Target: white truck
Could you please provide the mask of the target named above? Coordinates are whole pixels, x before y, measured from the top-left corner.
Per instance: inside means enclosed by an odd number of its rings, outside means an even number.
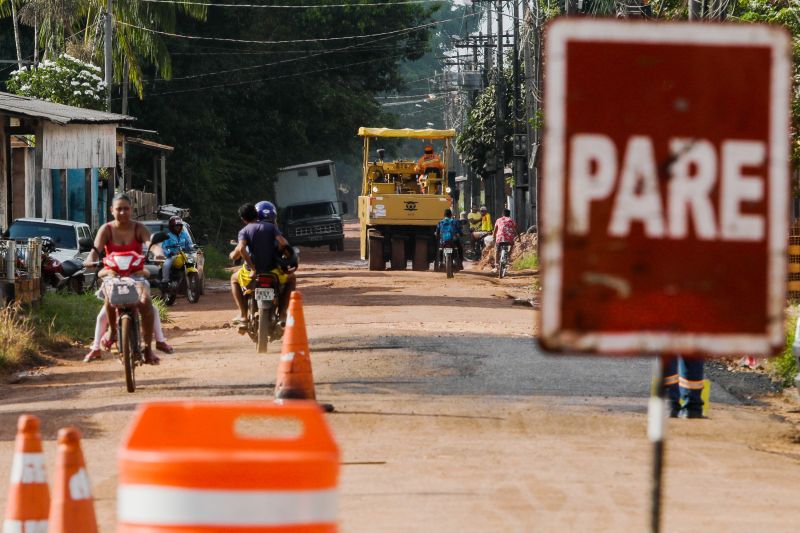
[[[346,204],[340,201],[335,166],[333,160],[324,160],[280,168],[275,181],[275,202],[278,208],[278,220],[280,228],[292,245],[319,246],[328,245],[331,251],[343,251],[344,239],[342,216],[347,213]]]

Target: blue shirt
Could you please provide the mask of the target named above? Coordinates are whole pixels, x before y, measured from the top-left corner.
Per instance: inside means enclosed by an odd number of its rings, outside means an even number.
[[[280,230],[272,223],[265,221],[261,221],[251,223],[242,228],[238,235],[238,241],[245,241],[253,262],[258,273],[265,273],[275,268],[276,250],[276,246],[277,236],[281,235]]]
[[[162,248],[165,257],[172,257],[182,250],[187,251],[192,251],[193,243],[185,227],[177,237],[172,231],[168,231],[168,237],[162,244]]]

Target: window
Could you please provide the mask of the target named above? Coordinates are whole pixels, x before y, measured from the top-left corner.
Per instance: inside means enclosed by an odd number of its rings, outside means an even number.
[[[323,164],[325,165],[320,165],[316,167],[316,172],[318,177],[328,176],[331,175],[330,166],[329,164]]]
[[[29,238],[48,236],[53,239],[57,248],[77,249],[76,233],[75,226],[52,224],[44,222],[22,221],[16,221],[9,227],[9,238],[16,240],[25,240]]]
[[[286,221],[292,221],[316,217],[327,216],[335,214],[332,202],[325,202],[303,205],[297,205],[286,208]]]

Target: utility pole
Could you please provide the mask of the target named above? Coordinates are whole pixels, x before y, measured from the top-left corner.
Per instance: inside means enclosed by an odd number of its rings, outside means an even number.
[[[526,102],[528,122],[527,126],[528,140],[528,164],[529,206],[530,212],[528,218],[530,225],[539,226],[538,222],[539,172],[539,151],[541,135],[539,116],[540,116],[541,104],[542,72],[541,68],[542,58],[542,33],[543,19],[539,2],[534,0],[534,9],[529,18],[527,0],[523,0],[526,25],[530,24],[532,37],[526,40],[524,47],[526,87]]]
[[[524,0],[513,0],[514,23],[513,36],[513,63],[514,103],[513,114],[514,140],[513,144],[514,214],[518,227],[528,228],[526,204],[526,193],[529,188],[527,180],[527,173],[525,168],[526,144],[522,131],[521,123],[522,117],[521,84],[519,53],[519,2]]]
[[[504,171],[505,165],[504,156],[505,146],[504,137],[505,103],[504,54],[503,9],[502,0],[498,0],[496,5],[497,25],[497,72],[496,95],[496,170],[493,189],[493,203],[491,207],[495,219],[501,216],[505,205],[505,180]]]
[[[107,8],[105,16],[105,33],[104,38],[105,80],[107,92],[107,96],[106,103],[107,111],[111,112],[111,98],[112,76],[112,29],[113,27],[112,0],[107,0]]]
[[[490,83],[490,75],[492,68],[492,52],[493,40],[492,17],[493,13],[492,4],[492,0],[489,0],[487,12],[487,34],[486,47],[484,50],[485,68],[484,72],[485,76],[485,86],[488,87]],[[491,185],[493,180],[489,176],[489,169],[483,169],[482,178],[484,197],[482,203],[489,208],[493,208],[493,202],[494,190]],[[481,204],[480,197],[480,191],[478,191],[478,203]]]

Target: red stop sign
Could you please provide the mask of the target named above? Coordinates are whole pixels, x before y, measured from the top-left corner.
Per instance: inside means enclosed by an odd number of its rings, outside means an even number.
[[[545,169],[543,178],[541,252],[543,290],[540,337],[545,349],[630,354],[672,353],[713,355],[772,352],[782,346],[789,200],[789,105],[791,77],[788,35],[779,29],[760,25],[662,24],[591,19],[561,19],[550,25],[546,37]]]

